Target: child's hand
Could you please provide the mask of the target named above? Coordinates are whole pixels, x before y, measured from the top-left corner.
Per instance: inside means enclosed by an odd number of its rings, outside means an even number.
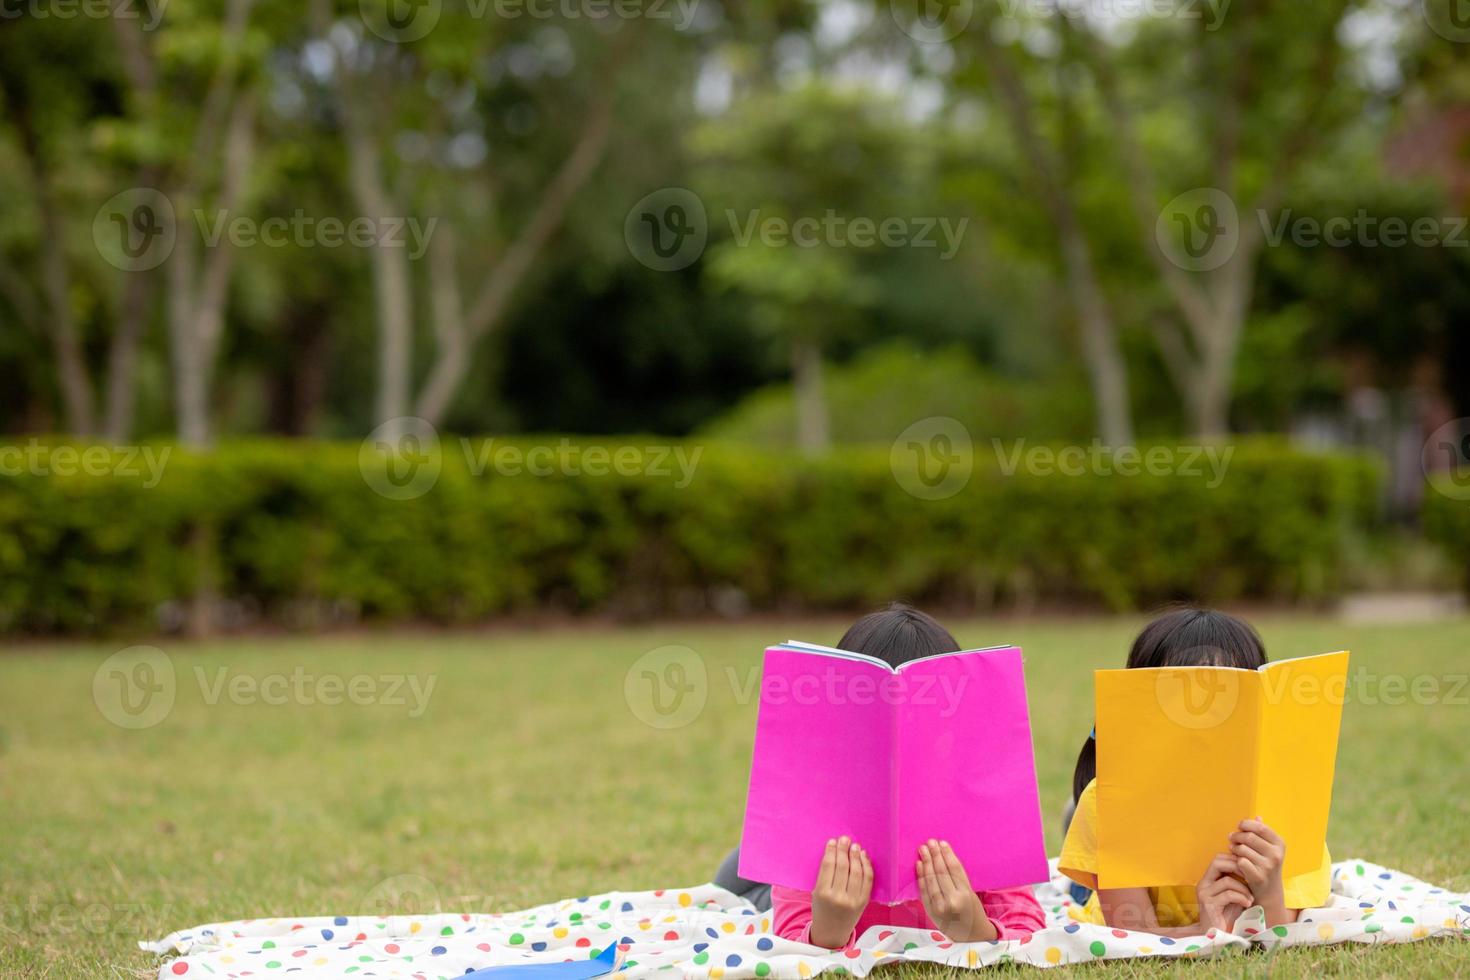
[[[812,944],[836,950],[846,944],[871,896],[873,881],[873,869],[866,852],[848,837],[844,836],[837,840],[828,840],[812,895],[812,917],[810,936]]]
[[[1284,839],[1258,818],[1240,822],[1238,831],[1229,835],[1231,851],[1237,862],[1239,876],[1251,890],[1255,903],[1264,906],[1269,926],[1295,920],[1295,915],[1286,910],[1282,872],[1286,848]]]
[[[1197,903],[1199,907],[1199,925],[1203,931],[1212,928],[1229,931],[1240,914],[1255,903],[1250,891],[1237,876],[1237,860],[1229,855],[1221,854],[1216,856],[1197,886]]]
[[[964,868],[948,843],[931,839],[927,844],[921,845],[916,870],[924,908],[937,929],[952,941],[960,942],[988,941],[998,939],[998,932],[988,918],[983,905],[971,886]]]
[[[1231,851],[1237,860],[1239,875],[1250,888],[1257,900],[1263,902],[1269,898],[1279,896],[1282,890],[1282,869],[1285,853],[1285,841],[1260,819],[1242,821],[1237,832],[1230,834]]]

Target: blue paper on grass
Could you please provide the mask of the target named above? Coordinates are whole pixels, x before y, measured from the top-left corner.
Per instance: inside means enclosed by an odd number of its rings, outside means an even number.
[[[485,968],[463,975],[463,980],[590,980],[610,974],[616,965],[617,943],[610,943],[598,957],[570,962],[560,962],[504,965]]]

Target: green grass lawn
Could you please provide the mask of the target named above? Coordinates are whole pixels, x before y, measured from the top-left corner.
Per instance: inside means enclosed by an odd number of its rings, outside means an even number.
[[[131,731],[109,721],[94,698],[94,674],[122,644],[23,645],[0,658],[0,977],[112,977],[150,968],[134,941],[211,920],[365,910],[382,882],[404,874],[428,879],[445,911],[501,911],[590,892],[704,882],[739,834],[755,704],[747,697],[764,643],[792,636],[831,644],[844,624],[827,622],[498,631],[470,635],[392,634],[160,643],[173,662],[178,691],[172,710],[154,727]],[[1350,625],[1319,618],[1272,616],[1258,621],[1274,658],[1353,648],[1355,671],[1438,679],[1439,698],[1398,696],[1380,682],[1355,689],[1345,717],[1330,842],[1335,857],[1362,856],[1460,890],[1470,890],[1470,692],[1459,680],[1470,670],[1470,619],[1411,626]],[[1069,789],[1072,761],[1090,723],[1091,669],[1121,664],[1139,620],[951,623],[963,644],[1018,643],[1025,646],[1049,850],[1060,844],[1055,818]],[[1470,942],[1440,941],[1393,948],[1341,947],[1183,964],[1132,962],[1080,967],[1119,976],[1276,974],[1283,976],[1470,975]],[[407,684],[393,692],[407,704],[329,705],[294,697],[276,706],[230,688],[300,671],[304,675],[434,678],[426,709],[416,718]],[[695,717],[696,692],[671,719],[689,724],[659,729],[635,670],[631,703],[624,682],[640,656],[670,643],[691,648],[707,669],[706,702]],[[899,967],[895,975],[935,977],[940,970]]]

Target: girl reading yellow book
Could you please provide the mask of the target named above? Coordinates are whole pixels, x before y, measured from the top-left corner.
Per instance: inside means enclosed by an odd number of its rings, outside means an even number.
[[[1058,864],[1061,872],[1093,892],[1085,905],[1072,909],[1072,916],[1081,921],[1169,936],[1193,936],[1214,928],[1229,930],[1241,912],[1258,904],[1264,908],[1268,927],[1295,921],[1301,909],[1322,906],[1330,894],[1331,859],[1324,845],[1320,863],[1313,871],[1288,878],[1281,874],[1287,845],[1269,825],[1245,813],[1234,832],[1220,842],[1220,853],[1205,867],[1195,888],[1169,886],[1098,890],[1096,732],[1082,746],[1074,773],[1073,796],[1075,807]],[[1134,640],[1126,666],[1130,668],[1209,666],[1256,670],[1268,662],[1264,646],[1256,631],[1244,621],[1221,612],[1194,608],[1171,611],[1152,621]],[[1207,760],[1201,760],[1200,778],[1208,778]],[[1158,808],[1168,811],[1172,801],[1160,798]],[[1188,820],[1191,814],[1180,811],[1174,818]]]

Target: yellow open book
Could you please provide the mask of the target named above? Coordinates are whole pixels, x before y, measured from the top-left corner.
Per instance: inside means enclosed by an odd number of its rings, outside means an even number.
[[[1286,840],[1285,878],[1310,871],[1319,866],[1326,836],[1349,653],[1340,652],[1271,663],[1255,671],[1218,667],[1181,667],[1102,670],[1095,674],[1096,712],[1099,888],[1122,888],[1196,884],[1215,855],[1229,852],[1228,836],[1241,820],[1259,816]]]

